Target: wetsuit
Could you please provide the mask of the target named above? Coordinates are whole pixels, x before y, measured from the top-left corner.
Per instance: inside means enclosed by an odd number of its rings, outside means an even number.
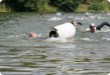
[[[110,24],[107,22],[103,22],[95,28],[98,30],[102,30],[100,29],[105,26],[105,25],[110,27]]]

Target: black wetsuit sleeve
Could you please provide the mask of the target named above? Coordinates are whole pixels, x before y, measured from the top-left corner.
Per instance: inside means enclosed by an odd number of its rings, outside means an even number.
[[[102,30],[100,29],[106,25],[110,27],[110,24],[107,22],[103,22],[95,28],[98,30]]]
[[[84,25],[80,22],[77,22],[77,24],[82,25]]]

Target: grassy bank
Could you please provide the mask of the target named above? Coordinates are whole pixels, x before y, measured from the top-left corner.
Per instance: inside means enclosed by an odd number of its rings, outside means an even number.
[[[99,2],[98,0],[98,2],[94,2],[95,0],[90,4],[82,4],[84,3],[80,4],[79,5],[74,11],[75,12],[102,12],[100,11],[106,12],[110,12],[110,4],[107,0],[103,0],[103,2]],[[47,3],[45,2],[43,5],[42,3],[38,5],[36,10],[38,10],[35,12],[42,13],[54,13],[58,11],[58,8],[56,7],[51,6]],[[14,10],[13,11],[11,7],[7,7],[5,4],[0,4],[0,12],[13,12]],[[59,9],[59,11],[60,11],[60,10]]]
[[[6,6],[5,4],[0,4],[0,12],[11,12],[11,8]]]
[[[100,11],[106,12],[110,12],[110,3],[106,0],[102,1],[104,2],[96,2],[95,4],[95,2],[89,5],[90,4],[81,4],[76,8],[75,12],[102,12]],[[92,6],[92,10],[91,8]]]

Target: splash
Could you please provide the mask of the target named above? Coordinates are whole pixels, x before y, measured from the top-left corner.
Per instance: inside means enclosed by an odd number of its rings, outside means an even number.
[[[7,36],[10,38],[23,38],[28,39],[29,37],[29,35],[27,34],[16,34],[14,35],[15,34]],[[37,35],[36,39],[37,38],[42,36],[42,34],[37,34]]]
[[[100,31],[98,32],[110,32],[110,29],[104,29]]]
[[[90,41],[94,40],[87,37],[83,38],[80,40],[86,41]]]
[[[70,42],[74,42],[74,39],[70,39],[60,38],[56,38],[53,37],[49,38],[45,41],[49,42],[53,42],[64,43]]]
[[[61,12],[57,12],[56,14],[57,16],[61,16],[63,14]]]
[[[110,38],[103,37],[102,40],[109,41],[110,41]]]
[[[50,37],[52,38],[48,38],[47,41],[50,42],[67,42],[67,40],[66,39],[58,38]]]
[[[50,21],[55,21],[62,20],[62,18],[57,17],[53,17],[47,20]]]

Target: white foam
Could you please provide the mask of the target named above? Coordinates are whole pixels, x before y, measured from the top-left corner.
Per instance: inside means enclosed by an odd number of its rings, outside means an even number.
[[[53,21],[62,20],[62,18],[57,17],[53,17],[47,20],[49,21]]]
[[[50,42],[67,42],[66,39],[63,39],[51,37],[52,38],[48,38],[47,41]]]
[[[110,15],[109,11],[107,14],[108,15]]]
[[[99,32],[110,32],[110,29],[104,29]]]
[[[77,17],[74,19],[79,20],[86,20],[88,18],[82,17]]]
[[[10,35],[7,37],[12,38],[28,38],[30,37],[26,34],[17,34],[19,35],[15,34],[17,35]],[[41,34],[37,34],[37,37],[41,37],[43,35]]]
[[[110,38],[103,37],[102,40],[110,41]]]
[[[75,17],[71,16],[68,16],[69,19],[70,17],[70,19]]]
[[[11,35],[8,37],[13,38],[24,37],[28,36],[25,34],[16,34],[14,35],[15,34]]]
[[[61,16],[63,14],[59,12],[56,13],[57,16]]]
[[[87,37],[83,38],[81,38],[81,40],[86,41],[90,41],[94,40]]]
[[[70,42],[74,42],[74,40],[72,39],[58,38],[56,38],[52,37],[45,40],[48,42],[54,42],[63,43]]]

